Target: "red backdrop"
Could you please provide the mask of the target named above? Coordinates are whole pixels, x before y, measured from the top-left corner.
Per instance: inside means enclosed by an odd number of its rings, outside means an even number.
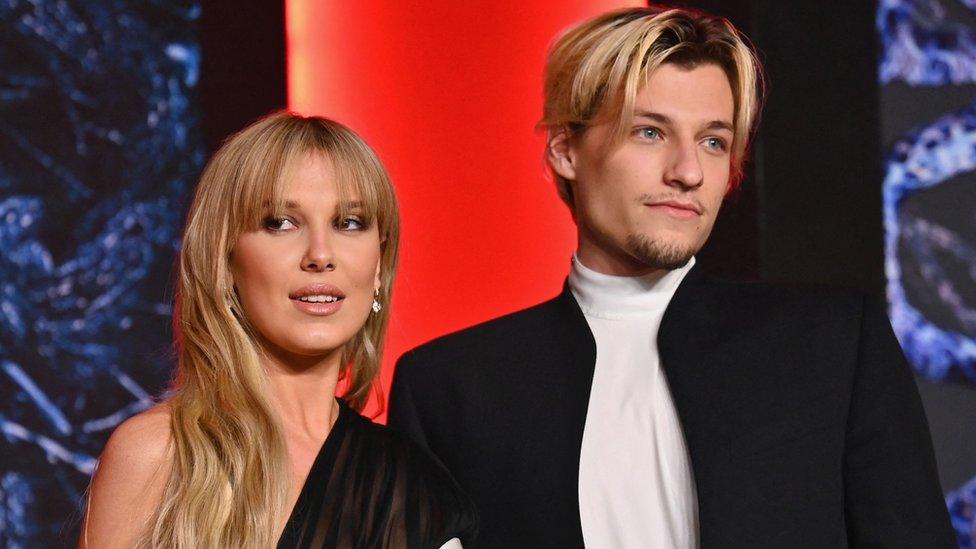
[[[323,115],[348,124],[374,147],[391,174],[398,193],[402,215],[401,259],[381,383],[387,395],[394,361],[403,351],[432,338],[533,304],[559,293],[575,243],[573,223],[543,167],[543,136],[533,129],[541,114],[542,72],[546,49],[555,35],[567,26],[601,12],[642,2],[615,0],[558,0],[474,2],[435,0],[422,2],[287,0],[286,7],[289,108],[300,113]]]

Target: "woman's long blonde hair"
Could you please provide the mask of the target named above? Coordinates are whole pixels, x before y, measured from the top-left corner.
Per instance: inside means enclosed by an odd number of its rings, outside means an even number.
[[[204,169],[190,209],[181,248],[174,325],[179,362],[168,401],[174,458],[161,503],[140,539],[139,546],[191,548],[210,547],[270,547],[276,544],[275,533],[285,517],[290,475],[282,430],[270,404],[269,385],[260,358],[262,352],[235,293],[228,266],[230,254],[240,233],[255,229],[270,212],[283,207],[283,190],[288,171],[303,154],[326,154],[335,167],[343,205],[351,195],[361,201],[366,219],[377,224],[381,241],[381,311],[373,314],[342,351],[343,374],[349,389],[343,394],[353,408],[362,410],[372,391],[379,367],[397,257],[399,224],[397,205],[390,179],[374,152],[351,130],[324,118],[275,113],[260,120],[227,140]]]

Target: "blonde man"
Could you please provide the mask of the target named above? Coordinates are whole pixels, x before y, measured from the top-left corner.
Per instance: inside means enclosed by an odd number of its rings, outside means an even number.
[[[546,69],[543,127],[548,131],[547,158],[562,198],[572,210],[579,241],[562,294],[546,303],[431,342],[404,355],[398,366],[391,401],[390,424],[411,434],[440,458],[480,507],[482,547],[827,547],[858,546],[951,547],[953,538],[939,489],[929,435],[913,379],[878,303],[852,293],[815,293],[713,282],[696,270],[694,256],[706,242],[724,197],[737,183],[760,105],[761,69],[743,37],[724,19],[687,11],[646,8],[611,12],[575,27],[554,42]]]

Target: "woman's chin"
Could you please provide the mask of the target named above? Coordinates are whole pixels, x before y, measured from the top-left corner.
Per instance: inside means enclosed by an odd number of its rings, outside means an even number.
[[[269,351],[280,360],[287,363],[300,362],[294,366],[313,365],[319,362],[338,358],[342,351],[343,346],[349,339],[329,338],[281,342],[276,344],[272,342]]]

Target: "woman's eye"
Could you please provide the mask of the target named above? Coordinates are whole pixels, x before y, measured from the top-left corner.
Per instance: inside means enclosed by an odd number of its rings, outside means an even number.
[[[710,149],[716,151],[723,152],[727,150],[727,145],[724,139],[716,137],[705,138],[704,142],[705,146]]]
[[[290,230],[297,227],[296,226],[293,221],[287,218],[280,218],[270,217],[265,219],[263,224],[266,229],[273,232],[278,232]]]
[[[660,131],[655,128],[649,127],[643,127],[636,130],[638,137],[645,139],[655,140],[661,137]]]
[[[354,217],[348,217],[341,220],[338,224],[338,229],[346,231],[357,231],[362,230],[366,228],[365,222],[358,218]]]

